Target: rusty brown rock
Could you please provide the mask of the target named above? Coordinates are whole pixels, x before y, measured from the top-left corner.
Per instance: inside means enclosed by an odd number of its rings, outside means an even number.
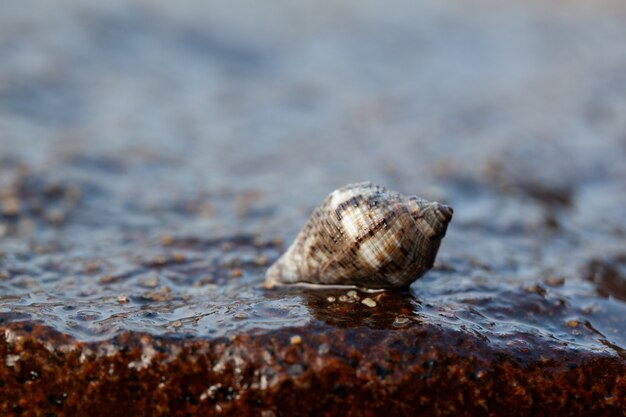
[[[544,348],[528,350],[495,348],[486,340],[464,332],[447,331],[431,325],[412,326],[400,332],[370,329],[365,327],[340,329],[315,326],[208,340],[166,339],[127,333],[103,342],[81,343],[41,325],[3,323],[4,336],[0,338],[0,354],[4,359],[0,365],[0,413],[4,415],[109,416],[194,416],[207,415],[256,416],[264,412],[286,415],[316,416],[322,415],[374,416],[383,414],[391,416],[452,414],[462,416],[486,415],[535,416],[573,415],[601,416],[622,415],[626,410],[626,362],[618,357]],[[304,336],[294,344],[294,332]]]

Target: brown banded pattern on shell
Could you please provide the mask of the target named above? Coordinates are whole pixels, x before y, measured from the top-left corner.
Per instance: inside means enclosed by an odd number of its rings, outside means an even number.
[[[334,191],[313,212],[291,246],[268,270],[265,286],[270,288],[278,284],[305,282],[314,284],[351,285],[367,288],[405,288],[432,267],[438,250],[452,216],[452,209],[439,203],[427,201],[415,196],[408,197],[369,182],[348,185]]]

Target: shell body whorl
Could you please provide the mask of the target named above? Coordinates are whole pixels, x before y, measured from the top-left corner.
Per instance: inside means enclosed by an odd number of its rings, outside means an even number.
[[[348,185],[332,192],[313,212],[291,246],[268,270],[265,286],[270,288],[278,284],[305,282],[314,284],[347,285],[369,288],[405,288],[432,267],[441,241],[445,234],[452,215],[452,209],[438,203],[432,203],[415,196],[408,197],[369,182]]]

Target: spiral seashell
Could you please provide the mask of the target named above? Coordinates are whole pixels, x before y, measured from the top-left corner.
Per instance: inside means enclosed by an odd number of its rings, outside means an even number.
[[[432,267],[439,247],[453,213],[452,208],[435,202],[429,202],[416,196],[408,197],[369,182],[348,185],[334,191],[313,212],[291,246],[267,271],[265,287],[270,288],[281,284],[304,283],[334,285],[348,285],[373,289],[400,288],[407,287]]]

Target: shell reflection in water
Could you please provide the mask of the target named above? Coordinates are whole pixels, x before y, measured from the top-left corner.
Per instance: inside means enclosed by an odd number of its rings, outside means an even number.
[[[409,197],[368,182],[348,185],[332,192],[319,207],[315,209],[291,246],[267,271],[265,287],[270,288],[281,284],[304,283],[327,285],[351,285],[363,288],[378,289],[401,288],[407,287],[432,267],[442,239],[452,218],[453,208],[434,202],[429,202],[416,196]]]

